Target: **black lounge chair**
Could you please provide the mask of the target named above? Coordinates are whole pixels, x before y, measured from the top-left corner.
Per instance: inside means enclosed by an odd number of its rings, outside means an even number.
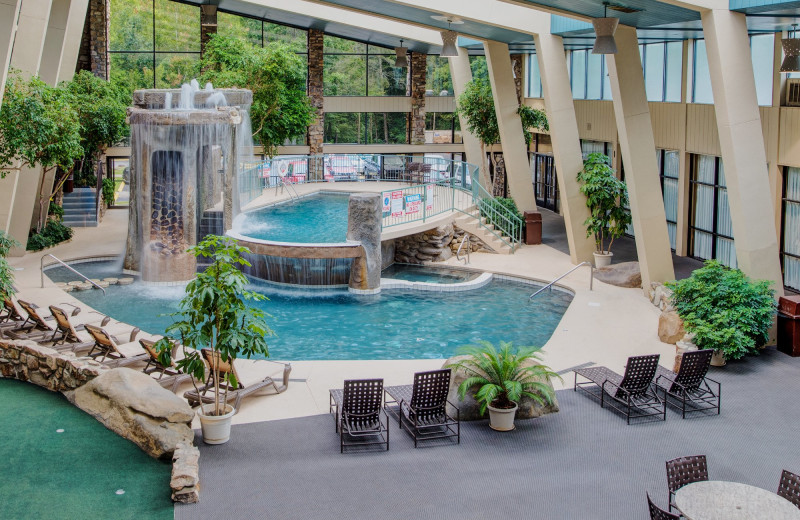
[[[718,415],[720,413],[721,383],[706,377],[713,353],[711,349],[685,352],[682,356],[679,371],[675,373],[659,365],[656,376],[656,385],[665,390],[668,404],[674,402],[681,410],[683,419],[689,413],[715,409]]]
[[[624,375],[620,375],[605,367],[593,367],[574,370],[575,374],[574,390],[582,389],[590,396],[599,399],[602,408],[607,402],[610,407],[624,414],[629,425],[632,417],[637,418],[656,416],[661,416],[662,420],[666,420],[666,395],[663,400],[657,393],[652,384],[658,364],[659,354],[654,355],[634,356],[628,358]],[[589,381],[580,383],[576,380],[579,375]],[[599,389],[599,395],[591,390],[592,385]]]
[[[708,481],[708,475],[707,460],[705,455],[679,457],[666,462],[666,470],[668,483],[669,499],[669,511],[671,512],[674,506],[674,497],[676,491],[686,485],[696,482]]]
[[[405,427],[414,440],[414,446],[417,447],[419,441],[449,438],[455,438],[460,444],[460,416],[458,408],[447,400],[450,385],[451,369],[443,369],[432,371],[415,373],[413,385],[392,386],[384,388],[385,396],[385,410],[397,418],[400,428]],[[448,403],[456,409],[456,418],[447,415],[447,407]]]
[[[783,469],[777,494],[791,502],[791,503],[800,509],[800,475],[795,474]]]
[[[336,423],[336,429],[340,437],[340,452],[343,453],[345,446],[356,446],[385,445],[389,451],[389,436],[388,419],[383,408],[383,379],[345,380],[343,389],[330,389],[330,410],[334,415]]]
[[[649,506],[650,518],[652,520],[680,520],[680,516],[669,512],[665,511],[653,503],[651,498],[647,492],[648,508]]]

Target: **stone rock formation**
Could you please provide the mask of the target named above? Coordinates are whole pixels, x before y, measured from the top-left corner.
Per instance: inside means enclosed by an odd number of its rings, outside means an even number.
[[[682,320],[675,311],[670,311],[666,312],[662,312],[659,317],[658,334],[660,341],[671,344],[676,344],[679,340],[683,339],[686,334]]]
[[[608,284],[620,287],[631,288],[642,286],[642,281],[640,269],[638,262],[622,262],[624,263],[615,264],[605,267],[597,268],[594,275],[596,279]]]

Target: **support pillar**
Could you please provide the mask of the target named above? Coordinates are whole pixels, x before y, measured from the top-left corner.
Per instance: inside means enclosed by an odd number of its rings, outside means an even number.
[[[426,85],[427,63],[427,54],[412,52],[410,56],[411,75],[410,82],[410,99],[411,103],[410,122],[410,144],[415,145],[425,145],[426,97],[425,98]]]
[[[618,51],[617,55],[606,55],[615,115],[626,176],[637,251],[645,293],[649,290],[651,282],[664,282],[675,278],[655,150],[655,145],[635,27],[619,26],[615,35]]]
[[[491,185],[487,176],[483,174],[486,158],[484,154],[482,154],[480,141],[475,135],[468,131],[468,127],[466,119],[459,114],[459,119],[463,143],[467,161],[472,163],[481,167],[481,174],[480,183],[485,188],[490,189]],[[472,80],[472,75],[467,48],[458,47],[459,56],[448,59],[451,76],[456,100],[464,91],[468,83]]]
[[[11,58],[10,66],[20,70],[24,78],[29,78],[38,75],[42,57],[51,7],[51,0],[25,0],[22,4],[19,17],[18,29]]]
[[[0,0],[0,108],[2,105],[3,96],[11,57],[11,52],[13,47],[21,5],[21,0]]]
[[[779,258],[778,237],[775,221],[775,205],[771,196],[767,168],[767,160],[757,99],[745,15],[718,9],[701,12],[701,19],[706,43],[719,138],[723,161],[738,265],[750,278],[771,280],[778,296],[783,295],[783,284]]]
[[[592,261],[595,241],[586,236],[586,229],[583,223],[590,216],[585,197],[580,193],[577,176],[583,167],[583,162],[578,129],[562,37],[550,34],[540,34],[534,36],[543,90],[543,94],[550,131],[560,197],[561,208],[564,219],[571,260],[575,264],[585,261]]]
[[[56,83],[63,81],[68,81],[72,79],[76,71],[86,17],[88,9],[89,0],[70,0],[69,12],[65,29],[61,59]]]
[[[323,76],[324,64],[323,57],[324,35],[323,31],[315,29],[309,29],[307,38],[308,44],[308,94],[312,105],[316,110],[316,116],[308,128],[308,138],[309,154],[313,156],[319,156],[323,155],[324,127],[324,103]],[[312,160],[309,167],[310,178],[319,180],[323,179],[323,165],[321,160]]]
[[[507,44],[493,41],[485,41],[484,46],[489,76],[491,83],[500,138],[503,148],[503,156],[509,191],[509,195],[515,200],[517,206],[521,212],[537,210],[531,177],[530,165],[520,117],[517,112],[519,105],[517,98],[510,56]]]
[[[70,12],[71,0],[52,0],[41,60],[39,76],[46,83],[54,87],[57,83],[64,49],[64,40]]]
[[[201,57],[205,52],[205,48],[212,35],[216,34],[218,25],[217,22],[217,5],[206,4],[200,6],[201,10],[201,24],[200,28],[201,34]]]

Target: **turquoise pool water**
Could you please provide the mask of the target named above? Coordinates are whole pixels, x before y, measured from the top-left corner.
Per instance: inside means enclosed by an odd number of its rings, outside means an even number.
[[[278,335],[268,341],[272,358],[282,360],[415,359],[428,358],[436,359],[452,357],[459,346],[481,340],[488,340],[497,344],[501,340],[512,341],[517,345],[543,345],[550,337],[572,299],[572,295],[559,291],[546,292],[529,304],[528,297],[536,288],[532,286],[509,281],[493,281],[481,289],[463,292],[433,292],[389,290],[373,296],[352,295],[345,290],[307,290],[278,288],[264,284],[253,284],[253,288],[266,295],[270,300],[258,303],[271,315],[270,325]],[[71,293],[92,307],[117,319],[133,324],[150,333],[162,333],[171,320],[165,313],[174,312],[184,291],[182,287],[156,287],[136,283],[126,286],[110,286],[105,297],[97,289]],[[102,267],[94,264],[78,264],[75,268],[91,277]],[[46,271],[52,279],[71,280],[63,267]]]
[[[281,242],[308,243],[329,243],[344,242],[346,238],[349,194],[318,193],[293,202],[280,204],[242,214],[235,223],[234,230],[244,236],[257,239]]]
[[[417,265],[403,264],[393,264],[381,272],[381,277],[386,278],[402,280],[413,282],[427,282],[447,284],[460,283],[475,279],[481,274],[473,271],[465,271],[442,267],[433,269]]]

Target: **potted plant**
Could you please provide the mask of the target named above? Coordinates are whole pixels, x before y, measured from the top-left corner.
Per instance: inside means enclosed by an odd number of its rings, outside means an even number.
[[[583,222],[587,229],[587,237],[594,237],[596,248],[594,254],[596,267],[602,267],[610,265],[613,254],[610,249],[614,239],[622,237],[631,221],[631,214],[625,209],[628,205],[628,197],[625,183],[617,179],[613,170],[609,165],[609,158],[602,153],[591,153],[584,161],[584,168],[578,173],[577,180],[582,183],[580,191],[586,198],[586,203],[591,215]]]
[[[467,358],[448,365],[452,369],[465,371],[468,377],[458,387],[459,398],[463,400],[468,390],[477,387],[473,396],[479,404],[481,416],[489,409],[491,428],[498,431],[509,431],[514,429],[514,420],[520,399],[528,397],[541,404],[552,404],[554,393],[553,389],[547,382],[549,378],[561,378],[548,367],[540,363],[530,364],[525,362],[531,360],[540,361],[539,347],[525,347],[515,348],[511,342],[501,342],[498,350],[490,341],[481,341],[479,346],[467,345],[460,350]]]
[[[751,281],[742,271],[726,267],[715,260],[707,260],[702,268],[695,270],[689,278],[665,284],[673,291],[671,301],[686,330],[694,335],[693,342],[699,349],[713,349],[717,354],[714,363],[718,366],[724,365],[726,359],[739,359],[748,354],[757,354],[759,348],[765,344],[776,313],[775,293],[770,287],[771,281]]]
[[[161,362],[168,367],[172,360],[172,339],[181,342],[184,357],[176,361],[178,368],[193,375],[195,380],[204,380],[206,367],[199,349],[206,348],[219,355],[223,363],[232,364],[239,356],[268,355],[268,346],[265,338],[274,334],[264,320],[267,315],[261,310],[249,305],[249,301],[266,300],[265,296],[246,290],[248,279],[237,267],[250,265],[243,255],[248,249],[237,245],[233,238],[209,235],[199,244],[188,249],[195,256],[211,259],[211,264],[186,285],[186,294],[179,304],[179,311],[173,314],[178,319],[166,329],[166,337],[155,344]],[[238,384],[232,371],[222,371],[218,365],[209,366],[215,383],[212,403],[200,405],[198,412],[205,442],[216,444],[229,440],[231,419],[235,412],[233,406],[227,403],[227,386],[218,384],[224,382],[234,387]]]

